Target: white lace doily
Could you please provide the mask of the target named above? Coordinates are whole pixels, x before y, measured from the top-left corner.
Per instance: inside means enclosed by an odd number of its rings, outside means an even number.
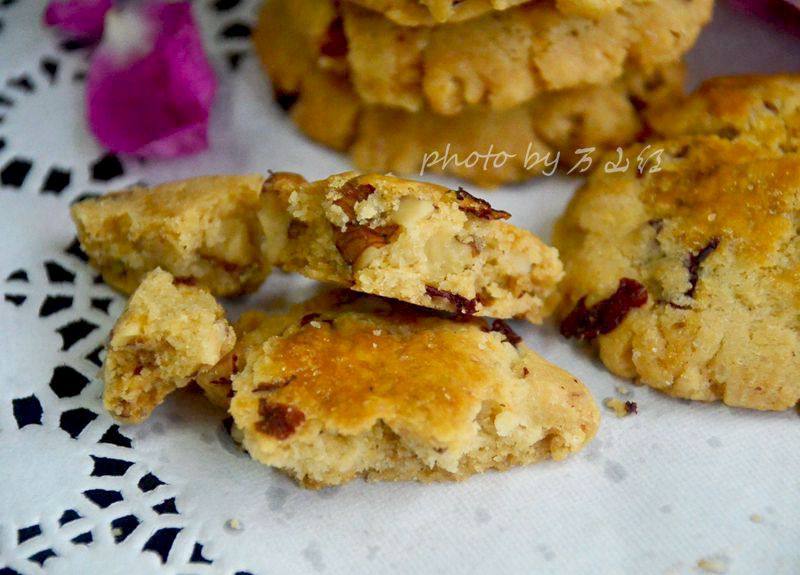
[[[67,208],[76,199],[141,181],[154,182],[207,172],[293,170],[315,179],[347,168],[346,159],[303,140],[271,101],[270,91],[249,52],[247,35],[257,6],[246,0],[196,0],[195,6],[219,73],[221,87],[213,118],[211,150],[196,157],[163,162],[143,162],[105,154],[87,133],[83,112],[83,84],[88,52],[79,46],[63,45],[39,26],[43,0],[0,0],[0,384],[0,573],[223,574],[398,572],[418,573],[699,573],[698,560],[731,573],[800,574],[800,421],[796,412],[758,413],[673,400],[643,388],[632,388],[640,415],[617,420],[607,410],[598,437],[586,451],[569,460],[476,477],[459,484],[353,484],[318,492],[301,490],[283,476],[249,459],[233,445],[222,425],[223,416],[195,394],[177,394],[139,427],[119,427],[101,410],[99,372],[103,342],[124,301],[98,279],[77,247]],[[799,41],[721,9],[690,59],[693,80],[717,73],[800,70]],[[576,182],[548,179],[493,193],[492,203],[515,214],[514,221],[546,237]],[[584,379],[599,402],[621,384],[584,352],[558,337],[552,327],[536,328],[515,325],[534,349]],[[258,294],[230,306],[232,311],[302,299],[312,283],[276,272]]]

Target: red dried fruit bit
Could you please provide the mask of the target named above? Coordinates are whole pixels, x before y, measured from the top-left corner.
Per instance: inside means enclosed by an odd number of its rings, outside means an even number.
[[[529,374],[530,373],[528,368],[527,367],[523,367],[523,377],[527,377]]]
[[[500,210],[496,210],[485,200],[478,198],[467,192],[463,188],[459,187],[455,192],[457,200],[459,201],[459,209],[464,212],[486,220],[496,220],[500,219],[504,220],[511,217],[510,213]]]
[[[337,18],[330,23],[326,32],[325,37],[320,47],[320,54],[333,58],[340,58],[346,56],[348,49],[348,44],[344,29],[342,18]]]
[[[591,340],[601,334],[607,334],[614,330],[625,318],[631,309],[643,306],[648,301],[648,294],[646,288],[638,281],[628,278],[622,278],[619,283],[617,290],[612,295],[589,308],[585,306],[585,296],[580,299],[573,310],[563,320],[560,327],[561,334],[566,338],[574,337],[578,339]]]
[[[368,198],[371,194],[375,192],[375,187],[369,184],[358,184],[354,180],[350,180],[343,185],[339,190],[341,197],[333,202],[333,203],[341,208],[345,213],[350,221],[355,220],[356,216],[355,211],[355,204]]]
[[[221,377],[209,382],[213,385],[230,386],[231,382],[230,378],[226,377]]]
[[[291,436],[295,431],[305,420],[305,416],[302,411],[290,405],[279,403],[270,403],[265,399],[261,399],[259,403],[259,413],[261,420],[255,423],[255,428],[258,432],[277,438],[275,439],[284,440]]]
[[[515,347],[523,340],[505,321],[496,318],[491,324],[491,326],[483,327],[484,331],[498,332],[504,336],[507,341]]]
[[[370,247],[381,247],[391,242],[399,229],[399,226],[393,224],[374,228],[366,226],[348,226],[344,232],[335,227],[335,245],[345,261],[349,264],[355,263],[363,252]]]
[[[234,353],[231,357],[232,367],[232,373],[234,374],[238,374],[239,370],[238,361],[238,355]]]
[[[296,379],[296,375],[292,375],[285,379],[268,382],[263,382],[254,387],[254,392],[271,392],[282,388],[287,386],[291,383]]]
[[[719,238],[715,237],[710,240],[708,244],[702,248],[695,254],[689,254],[687,265],[690,287],[685,293],[686,296],[693,297],[699,280],[699,270],[701,265],[718,246],[720,242]]]
[[[626,414],[638,414],[638,406],[636,402],[628,401],[626,401],[624,405],[625,410]]]
[[[478,299],[468,299],[463,296],[444,290],[439,289],[429,285],[426,285],[426,294],[432,298],[440,298],[445,299],[454,305],[457,314],[470,316],[476,314]]]
[[[197,279],[193,277],[187,276],[182,276],[173,278],[173,284],[176,285],[193,286],[197,285]]]

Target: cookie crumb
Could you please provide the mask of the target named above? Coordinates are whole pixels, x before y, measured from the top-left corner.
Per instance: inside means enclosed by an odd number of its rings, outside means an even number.
[[[749,518],[751,522],[756,523],[762,523],[764,519],[762,515],[758,514],[751,514]]]
[[[226,528],[233,531],[241,531],[243,528],[241,523],[237,518],[233,518],[228,520],[225,524]]]
[[[614,412],[618,418],[622,418],[634,414],[638,413],[638,406],[635,402],[625,401],[615,398],[607,398],[602,402],[608,409]]]
[[[727,573],[728,566],[725,561],[720,559],[704,558],[697,561],[697,567],[706,572],[717,574],[723,574]]]
[[[618,385],[615,389],[618,394],[625,396],[630,394],[631,392],[629,389],[622,385]]]

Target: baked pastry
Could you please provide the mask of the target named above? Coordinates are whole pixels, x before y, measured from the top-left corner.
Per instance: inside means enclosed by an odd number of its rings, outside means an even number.
[[[745,138],[731,141],[714,136],[697,136],[633,146],[624,154],[633,161],[628,170],[612,173],[597,169],[574,197],[555,228],[554,241],[564,259],[566,274],[560,288],[559,316],[563,335],[593,342],[604,364],[617,375],[633,378],[673,396],[706,401],[722,399],[728,405],[764,410],[781,410],[794,406],[800,398],[800,339],[797,306],[800,301],[800,238],[795,220],[800,201],[800,155],[784,153]],[[636,157],[651,159],[638,171]]]
[[[245,311],[233,325],[236,336],[235,346],[211,368],[198,373],[194,380],[203,391],[206,397],[216,406],[227,410],[233,395],[232,386],[232,380],[246,365],[249,350],[255,346],[259,346],[272,336],[279,335],[283,330],[305,314],[299,306],[295,306],[288,312],[283,314],[271,313],[255,310]]]
[[[381,13],[395,23],[406,26],[427,26],[450,22],[458,22],[477,17],[492,11],[504,10],[523,3],[527,0],[351,0],[356,4]],[[561,13],[592,18],[598,18],[612,12],[622,5],[623,0],[556,0],[555,5]]]
[[[256,215],[263,177],[252,176],[210,176],[168,183],[150,188],[140,187],[81,201],[72,207],[72,216],[76,225],[81,246],[108,284],[125,293],[133,292],[147,273],[158,266],[184,280],[193,280],[221,296],[231,296],[254,291],[270,272],[262,256],[263,235]]]
[[[464,314],[505,318],[516,317],[539,323],[546,313],[544,302],[553,293],[563,271],[557,252],[528,231],[517,228],[505,221],[511,214],[494,209],[485,201],[472,196],[462,189],[451,190],[441,186],[374,174],[360,175],[348,171],[311,184],[296,174],[276,173],[265,182],[260,215],[268,242],[266,250],[268,262],[285,270],[299,272],[311,278],[346,286],[358,291],[384,296],[427,307]]]
[[[232,350],[236,338],[233,330],[226,320],[223,309],[205,289],[178,280],[167,272],[157,268],[147,274],[132,296],[112,331],[102,372],[105,385],[103,398],[106,409],[119,420],[130,423],[137,423],[147,418],[155,407],[160,404],[169,393],[188,384],[205,371],[213,367]]]
[[[778,75],[748,75],[714,78],[706,81],[693,93],[682,99],[678,99],[658,110],[649,111],[646,117],[654,137],[665,139],[683,135],[715,135],[730,140],[745,139],[784,153],[800,152],[800,74],[782,74]]]
[[[427,109],[415,113],[363,103],[350,86],[342,56],[336,58],[325,55],[344,53],[335,41],[327,41],[325,49],[318,48],[319,37],[325,37],[327,22],[336,16],[331,6],[309,1],[289,2],[272,0],[262,13],[254,38],[257,53],[271,78],[278,103],[287,110],[298,127],[311,138],[331,147],[349,152],[360,170],[419,175],[424,163],[426,172],[446,172],[488,186],[528,179],[543,172],[552,173],[556,168],[583,170],[582,156],[630,143],[644,131],[639,115],[642,110],[680,96],[684,69],[679,63],[649,73],[632,69],[612,85],[587,87],[544,93],[524,104],[502,111],[474,107],[454,117],[443,117]]]
[[[340,484],[360,476],[370,480],[457,480],[490,469],[501,470],[551,457],[558,460],[578,450],[593,437],[598,425],[598,410],[587,389],[578,380],[529,351],[504,323],[497,321],[491,326],[478,319],[459,319],[389,300],[339,290],[303,306],[307,313],[281,334],[249,349],[245,368],[234,377],[230,411],[248,452],[260,462],[279,468],[305,486],[315,488]]]
[[[386,106],[416,112],[429,109],[437,114],[454,115],[478,105],[502,111],[516,106],[544,92],[612,83],[623,75],[626,68],[649,72],[679,61],[710,17],[714,0],[662,0],[658,2],[627,2],[610,14],[598,20],[565,16],[548,2],[534,2],[457,24],[414,28],[396,25],[380,14],[349,3],[330,0],[269,0],[263,8],[257,45],[270,42],[262,36],[278,33],[275,28],[284,27],[283,35],[293,35],[295,43],[304,43],[308,58],[322,69],[346,70],[358,97],[367,104]]]

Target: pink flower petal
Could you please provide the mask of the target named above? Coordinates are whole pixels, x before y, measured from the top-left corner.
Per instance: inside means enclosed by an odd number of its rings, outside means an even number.
[[[204,51],[199,31],[193,18],[189,2],[150,1],[141,6],[131,7],[122,15],[111,11],[103,40],[93,56],[88,77],[87,111],[91,130],[102,144],[112,151],[150,157],[173,157],[195,153],[208,147],[207,134],[210,111],[216,90],[216,78]]]
[[[91,42],[99,41],[102,36],[105,16],[107,11],[112,8],[112,0],[52,0],[47,6],[44,13],[44,22],[46,26],[55,28],[69,38]]]

